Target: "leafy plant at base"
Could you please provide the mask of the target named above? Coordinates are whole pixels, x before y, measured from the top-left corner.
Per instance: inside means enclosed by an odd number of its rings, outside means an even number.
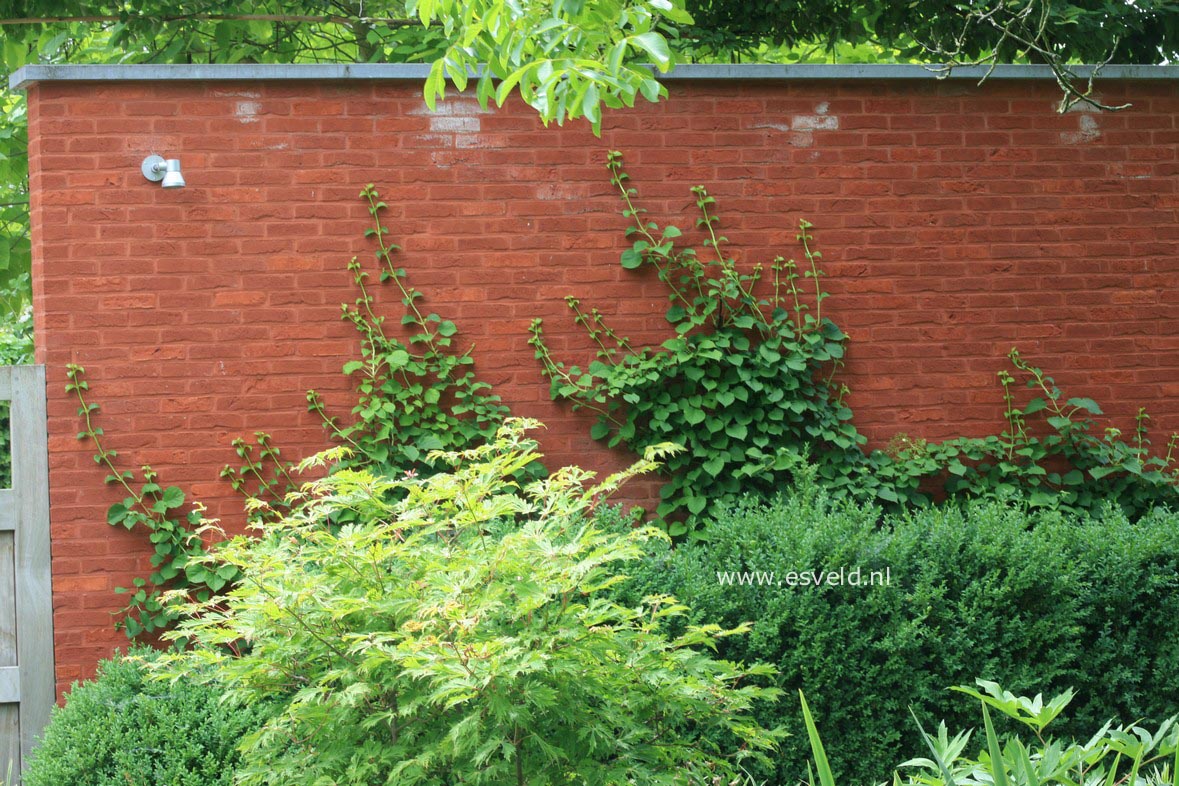
[[[975,759],[963,755],[972,732],[962,732],[950,738],[945,723],[940,724],[936,738],[926,732],[914,713],[913,718],[931,757],[911,759],[900,765],[902,769],[919,771],[893,775],[893,786],[964,786],[968,784],[991,784],[995,786],[1077,786],[1082,783],[1097,786],[1179,786],[1179,728],[1176,716],[1163,721],[1155,732],[1134,724],[1115,727],[1110,720],[1085,743],[1066,742],[1044,737],[1044,730],[1074,698],[1070,690],[1046,702],[1040,693],[1034,699],[1013,695],[995,683],[981,679],[976,681],[982,692],[966,685],[953,689],[980,699],[986,747]],[[818,778],[809,777],[806,786],[836,786],[836,780],[827,760],[819,733],[801,691],[800,696]],[[988,706],[1033,731],[1036,740],[1027,743],[1015,734],[1003,740],[996,732]]]
[[[646,459],[586,490],[592,474],[570,466],[521,489],[516,473],[539,457],[522,430],[537,423],[510,420],[491,444],[432,457],[452,469],[428,478],[389,477],[345,468],[309,485],[287,517],[260,527],[259,539],[234,538],[209,557],[240,567],[244,578],[223,599],[185,605],[186,618],[173,634],[196,641],[196,649],[170,657],[169,674],[187,674],[194,665],[226,685],[227,700],[246,704],[274,694],[288,697],[286,709],[244,742],[239,784],[503,784],[729,783],[741,758],[761,758],[779,736],[748,717],[753,704],[776,694],[757,685],[772,670],[717,660],[703,650],[748,626],[725,631],[714,624],[687,628],[674,639],[663,632],[668,621],[686,610],[672,598],[659,595],[627,607],[605,596],[622,565],[641,556],[643,541],[664,536],[653,528],[605,531],[588,516],[594,504],[636,473],[649,470],[669,446],[653,446]],[[324,525],[346,511],[353,522],[336,529]]]
[[[688,449],[669,460],[664,468],[668,478],[657,513],[664,519],[687,518],[670,525],[671,534],[682,534],[714,503],[750,491],[772,492],[781,475],[801,463],[808,444],[812,455],[834,478],[843,466],[855,464],[863,438],[850,423],[851,411],[842,404],[844,389],[833,386],[830,376],[843,358],[846,335],[820,311],[826,294],[820,286],[819,254],[811,248],[810,223],[800,222],[799,239],[808,264],[801,276],[793,259],[776,258],[769,267],[771,291],[765,298],[754,293],[767,271],[758,264],[746,275],[724,251],[713,200],[702,186],[693,189],[701,216],[695,224],[707,234],[704,253],[676,244],[684,233],[674,225],[661,228],[634,205],[619,153],[611,152],[608,167],[627,207],[622,214],[634,222],[626,233],[638,239],[622,255],[621,266],[631,270],[650,265],[670,290],[667,320],[678,334],[657,349],[637,348],[609,328],[597,308],[586,314],[576,298],[566,298],[576,318],[598,345],[597,358],[584,369],[554,361],[543,339],[541,320],[533,321],[531,342],[550,382],[552,395],[596,412],[599,417],[590,434],[612,446],[623,445],[638,453],[657,442],[672,441]],[[800,278],[811,279],[814,291],[811,304],[800,290]]]
[[[141,467],[142,482],[130,471],[116,466],[117,451],[106,449],[102,443],[103,430],[92,423],[99,406],[85,399],[89,386],[81,366],[68,364],[66,392],[75,394],[79,404],[77,412],[84,425],[77,438],[91,440],[95,449],[94,461],[108,471],[105,482],[122,488],[128,496],[108,508],[107,523],[130,530],[141,527],[150,532],[149,538],[155,549],[150,561],[154,571],[148,576],[133,579],[131,588],[116,587],[116,592],[130,596],[116,625],[130,638],[163,630],[176,620],[176,612],[161,602],[161,587],[177,588],[199,600],[206,600],[240,577],[237,568],[226,564],[213,565],[198,558],[208,555],[201,534],[203,521],[199,504],[186,505],[186,494],[177,486],[162,487],[156,474],[148,464]]]
[[[1061,741],[1045,737],[1045,729],[1073,699],[1073,691],[1067,691],[1046,702],[1040,693],[1033,699],[1015,695],[986,680],[975,680],[980,689],[962,685],[953,689],[981,700],[982,722],[987,747],[975,759],[961,755],[969,740],[969,733],[958,734],[951,742],[944,723],[938,728],[937,739],[926,733],[918,720],[917,725],[932,759],[910,759],[900,767],[927,771],[909,775],[908,783],[929,786],[952,786],[984,781],[997,786],[1075,786],[1079,784],[1142,786],[1162,786],[1179,783],[1179,715],[1163,720],[1155,732],[1135,724],[1115,727],[1110,720],[1085,742]],[[1014,735],[1003,741],[995,731],[988,706],[1034,732],[1035,741],[1026,742]]]
[[[555,361],[544,341],[541,319],[533,321],[531,342],[550,382],[551,395],[597,414],[590,436],[640,452],[646,445],[668,440],[688,448],[668,463],[658,512],[674,536],[688,532],[705,518],[711,506],[749,492],[768,494],[779,490],[804,463],[816,466],[818,479],[834,497],[877,502],[891,509],[932,504],[936,488],[948,497],[1027,497],[1033,505],[1094,514],[1110,499],[1136,517],[1158,504],[1179,502],[1174,451],[1179,435],[1173,435],[1164,458],[1150,455],[1146,411],[1139,411],[1132,445],[1112,428],[1101,439],[1091,434],[1099,406],[1089,398],[1065,398],[1052,380],[1013,351],[1008,355],[1016,372],[1040,394],[1019,410],[1010,388],[1016,377],[1001,371],[1008,429],[999,436],[954,439],[934,444],[897,434],[888,450],[861,451],[865,439],[852,424],[845,388],[832,380],[844,356],[846,336],[822,311],[821,254],[812,249],[811,223],[802,220],[798,236],[807,263],[801,275],[794,259],[775,258],[768,268],[756,263],[746,274],[724,252],[713,201],[703,187],[692,188],[700,214],[695,226],[704,232],[704,253],[678,244],[685,233],[673,224],[662,229],[635,206],[619,152],[607,156],[612,181],[622,194],[632,247],[621,254],[621,266],[633,270],[650,265],[669,290],[667,320],[677,334],[657,348],[636,346],[610,328],[598,308],[584,309],[578,298],[566,298],[575,320],[597,346],[596,357],[585,369]],[[1027,418],[1039,413],[1048,435],[1036,436]],[[804,296],[799,284],[810,278],[813,292]]]

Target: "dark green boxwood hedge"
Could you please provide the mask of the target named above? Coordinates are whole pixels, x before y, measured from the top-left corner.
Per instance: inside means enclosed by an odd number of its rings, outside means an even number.
[[[236,709],[222,703],[218,688],[182,680],[172,684],[146,679],[144,665],[132,659],[116,658],[102,663],[95,680],[73,686],[63,707],[55,708],[50,723],[24,774],[24,786],[230,786],[238,757],[236,746],[243,735],[259,727],[269,712],[267,707]],[[153,650],[141,647],[132,654],[149,659],[155,656]]]
[[[776,664],[785,698],[760,719],[789,729],[776,773],[758,773],[773,783],[793,785],[804,777],[809,751],[795,696],[801,687],[813,706],[841,784],[870,784],[890,780],[895,764],[924,752],[908,709],[912,707],[927,729],[943,717],[951,729],[977,726],[977,705],[946,690],[979,677],[996,681],[1018,695],[1054,694],[1070,686],[1079,692],[1056,733],[1086,735],[1110,718],[1160,720],[1179,711],[1179,514],[1157,510],[1133,525],[1117,510],[1081,521],[992,501],[924,510],[881,522],[879,509],[834,504],[813,487],[770,505],[753,502],[727,509],[705,528],[709,541],[662,548],[628,571],[634,579],[622,590],[633,603],[646,593],[669,592],[691,607],[691,622],[753,623],[752,634],[724,639],[722,655],[735,659]],[[785,571],[840,569],[890,570],[889,586],[724,586],[716,576],[723,571],[774,571],[779,582]]]

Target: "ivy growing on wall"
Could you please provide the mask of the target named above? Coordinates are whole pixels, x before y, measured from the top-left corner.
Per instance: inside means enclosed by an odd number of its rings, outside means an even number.
[[[379,216],[387,206],[371,184],[360,195],[366,202],[374,225],[364,233],[374,241],[379,283],[395,286],[404,312],[399,322],[412,334],[402,341],[379,315],[369,273],[356,257],[347,265],[360,294],[354,303],[342,306],[342,317],[354,325],[361,337],[360,358],[345,363],[342,371],[356,379],[357,402],[349,424],[330,414],[316,391],[307,392],[309,410],[318,414],[332,439],[342,445],[333,468],[361,469],[378,476],[431,475],[435,470],[429,452],[467,450],[494,437],[509,411],[472,370],[471,347],[458,351],[456,324],[422,309],[423,294],[406,283],[406,271],[393,263],[394,246]],[[210,569],[202,536],[201,505],[190,502],[179,487],[162,487],[150,465],[137,474],[120,466],[117,452],[103,447],[103,429],[92,422],[99,405],[87,401],[89,385],[80,366],[69,365],[67,391],[77,396],[83,426],[78,438],[90,440],[95,448],[95,461],[109,470],[105,482],[120,486],[128,496],[108,510],[108,524],[146,532],[154,547],[151,575],[135,578],[130,588],[117,590],[130,596],[118,625],[131,638],[171,626],[176,614],[160,598],[163,589],[186,589],[195,600],[206,600],[240,576],[230,565]],[[220,474],[249,499],[248,512],[253,520],[281,516],[288,508],[288,492],[296,486],[293,468],[265,432],[255,432],[253,444],[242,437],[232,443],[241,465],[224,467]],[[526,475],[539,475],[544,469],[534,462],[524,469]]]
[[[108,472],[104,482],[121,488],[126,495],[124,499],[111,505],[107,514],[107,524],[146,532],[153,547],[150,563],[153,569],[149,576],[133,578],[132,587],[118,587],[115,592],[129,596],[116,626],[132,638],[166,629],[176,621],[177,613],[160,599],[164,588],[188,590],[195,600],[206,601],[240,576],[233,565],[212,565],[204,560],[208,553],[202,537],[202,507],[187,500],[185,492],[177,486],[163,487],[151,465],[142,465],[139,474],[118,465],[118,452],[103,445],[104,430],[93,422],[100,405],[88,400],[89,385],[83,366],[68,364],[66,392],[74,395],[79,404],[77,412],[84,425],[77,438],[90,441],[95,449],[94,460]]]
[[[406,268],[397,266],[394,256],[399,247],[390,242],[380,214],[388,207],[371,183],[359,195],[367,204],[373,224],[364,234],[377,245],[374,252],[378,283],[396,288],[402,309],[399,328],[390,329],[374,295],[371,274],[356,256],[347,265],[359,293],[355,302],[341,305],[342,318],[353,324],[360,337],[360,358],[345,362],[342,371],[356,380],[357,402],[347,423],[330,414],[319,392],[307,391],[308,410],[319,416],[331,439],[347,449],[337,461],[337,468],[364,469],[379,475],[409,473],[425,477],[436,471],[426,455],[434,451],[465,450],[491,439],[510,413],[487,383],[479,381],[473,370],[472,346],[459,350],[456,323],[423,309],[424,294],[407,283]],[[237,467],[226,465],[221,473],[238,491],[267,504],[253,508],[255,515],[276,514],[286,508],[285,496],[293,487],[289,463],[283,461],[269,434],[257,432],[253,446],[241,438],[233,443],[242,464]],[[395,331],[409,331],[410,335],[402,340]],[[531,475],[540,473],[540,466],[528,468]]]
[[[686,243],[684,230],[672,224],[661,226],[638,207],[619,153],[611,152],[606,165],[622,199],[632,245],[620,255],[622,268],[652,268],[668,290],[666,320],[675,335],[656,347],[638,346],[610,328],[602,311],[567,297],[575,323],[582,326],[596,346],[596,357],[583,368],[554,359],[545,342],[541,320],[533,321],[531,342],[550,382],[552,396],[595,413],[591,436],[641,453],[648,445],[672,441],[688,448],[663,466],[667,479],[657,513],[673,535],[693,531],[715,504],[749,492],[772,494],[788,483],[801,462],[815,465],[819,480],[836,496],[878,502],[890,509],[928,504],[937,496],[1023,497],[1032,505],[1093,512],[1110,499],[1134,516],[1163,501],[1177,502],[1173,435],[1162,458],[1151,455],[1146,412],[1140,410],[1133,439],[1128,444],[1114,428],[1097,437],[1091,416],[1102,414],[1096,401],[1065,397],[1052,380],[1013,351],[1008,355],[1015,371],[999,373],[1005,396],[1007,428],[997,436],[957,439],[935,444],[897,434],[887,450],[863,453],[864,437],[854,428],[844,386],[835,381],[848,336],[823,312],[822,272],[809,221],[801,221],[797,236],[802,263],[781,256],[743,271],[728,253],[714,201],[702,185],[691,189],[696,197],[694,228],[703,238],[700,250]],[[1021,409],[1012,389],[1021,380],[1036,393]],[[1042,428],[1029,428],[1030,418],[1042,421]]]
[[[702,252],[683,243],[684,231],[673,225],[661,227],[635,205],[619,153],[609,154],[610,177],[621,193],[633,245],[620,258],[623,268],[652,267],[669,291],[666,318],[676,335],[657,348],[638,347],[611,329],[598,309],[585,310],[577,298],[566,299],[577,323],[584,326],[598,347],[596,359],[583,368],[554,360],[545,343],[541,320],[533,321],[531,342],[552,384],[552,394],[598,415],[590,434],[612,446],[623,445],[640,454],[649,446],[672,440],[687,449],[668,461],[658,516],[672,522],[672,534],[686,532],[684,521],[698,520],[713,502],[749,491],[772,492],[781,475],[802,460],[804,447],[811,444],[814,459],[833,466],[852,464],[863,440],[850,421],[852,412],[843,404],[844,389],[831,376],[844,354],[846,336],[822,311],[820,253],[814,249],[809,223],[801,221],[798,236],[805,264],[778,256],[767,266],[741,272],[727,251],[727,238],[720,234],[714,200],[703,187],[693,188],[698,214],[694,225],[705,235]]]
[[[545,342],[541,320],[533,322],[531,340],[554,395],[596,415],[591,436],[641,455],[654,446],[675,443],[685,449],[667,457],[657,515],[672,535],[696,534],[714,505],[749,492],[772,496],[805,464],[834,496],[875,502],[888,509],[927,505],[939,497],[1021,497],[1031,505],[1092,513],[1112,500],[1135,517],[1154,505],[1176,502],[1175,434],[1161,457],[1152,452],[1146,411],[1140,411],[1129,441],[1115,428],[1097,432],[1098,403],[1065,396],[1051,379],[1012,349],[1012,370],[999,373],[1006,403],[1006,428],[998,435],[930,443],[898,433],[887,449],[865,452],[838,376],[848,337],[825,312],[822,262],[809,221],[798,223],[798,261],[785,255],[744,271],[730,253],[713,197],[702,186],[694,188],[696,215],[691,230],[703,239],[698,249],[675,224],[659,225],[639,206],[618,152],[608,155],[608,169],[624,205],[631,245],[620,257],[624,269],[652,268],[668,290],[667,322],[672,336],[658,346],[641,346],[613,330],[602,311],[570,296],[566,304],[598,349],[585,368],[555,360]],[[360,357],[342,368],[356,380],[357,403],[347,424],[329,413],[320,395],[308,391],[308,404],[340,447],[335,468],[362,468],[378,476],[429,475],[435,471],[427,453],[461,451],[486,442],[504,422],[509,411],[472,370],[472,348],[458,349],[456,324],[424,308],[423,294],[408,284],[380,216],[386,205],[371,185],[361,193],[369,208],[379,281],[400,295],[402,339],[379,312],[369,271],[355,258],[347,265],[360,294],[341,313],[360,333]],[[207,568],[200,510],[178,487],[163,487],[149,466],[137,474],[118,465],[116,452],[105,449],[81,367],[70,365],[68,391],[78,398],[83,438],[92,441],[108,482],[122,487],[127,496],[108,511],[109,524],[146,531],[154,547],[151,575],[134,579],[121,625],[129,636],[156,631],[171,624],[173,615],[158,599],[161,587],[182,587],[199,599],[217,592],[239,577],[231,568]],[[257,431],[253,444],[242,438],[232,444],[243,464],[221,471],[235,488],[253,499],[251,516],[265,518],[284,514],[292,471],[267,433]],[[1033,391],[1030,400],[1020,404],[1015,391],[1021,382]],[[544,469],[533,463],[522,473],[537,476]]]

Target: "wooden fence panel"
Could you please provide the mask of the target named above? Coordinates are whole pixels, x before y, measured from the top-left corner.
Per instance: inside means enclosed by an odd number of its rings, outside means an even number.
[[[0,490],[0,779],[10,771],[15,781],[33,746],[48,721],[55,700],[48,492],[48,472],[45,395],[45,372],[43,366],[0,367],[0,400],[10,400],[10,440],[12,463],[12,489]]]

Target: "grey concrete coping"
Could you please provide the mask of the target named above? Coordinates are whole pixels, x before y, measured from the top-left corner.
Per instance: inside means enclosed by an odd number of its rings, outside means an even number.
[[[167,64],[163,65],[30,65],[22,67],[10,76],[10,88],[21,89],[42,82],[261,81],[305,80],[310,81],[424,81],[430,67],[424,64],[301,64],[199,65]],[[807,64],[789,65],[755,64],[684,64],[658,77],[662,80],[780,81],[847,80],[935,80],[941,76],[933,67],[905,64]],[[1115,80],[1179,80],[1179,65],[1109,65],[1101,69],[1099,78]],[[1002,65],[995,68],[989,78],[1001,80],[1053,80],[1052,71],[1045,65]],[[979,81],[988,72],[985,67],[954,68],[946,79]],[[1087,78],[1093,66],[1076,66],[1073,72]]]

